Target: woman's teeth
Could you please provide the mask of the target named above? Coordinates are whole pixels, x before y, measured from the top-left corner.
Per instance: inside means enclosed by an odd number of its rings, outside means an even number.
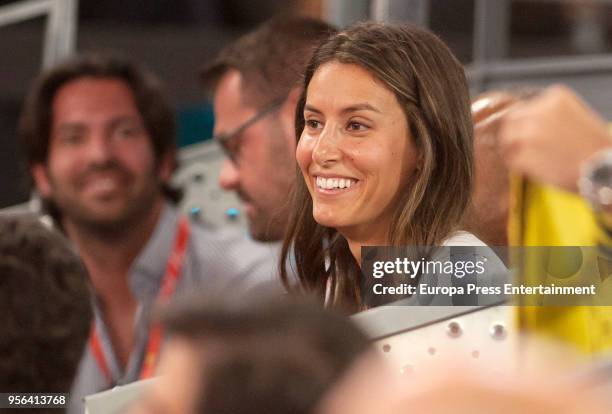
[[[316,184],[318,188],[323,189],[339,189],[349,188],[357,181],[349,178],[332,178],[316,177]]]

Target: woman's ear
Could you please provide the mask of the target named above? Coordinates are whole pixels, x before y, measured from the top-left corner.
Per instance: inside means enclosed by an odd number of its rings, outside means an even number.
[[[419,153],[417,157],[416,167],[416,171],[421,171],[423,168],[424,159],[422,151],[419,151]]]
[[[406,151],[412,152],[416,152],[416,159],[410,157],[415,160],[414,161],[414,171],[418,172],[422,171],[424,162],[424,159],[423,150],[419,145],[415,144],[412,148],[408,147]]]

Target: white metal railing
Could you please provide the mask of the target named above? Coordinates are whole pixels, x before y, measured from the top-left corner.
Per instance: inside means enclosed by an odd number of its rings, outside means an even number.
[[[64,58],[72,54],[75,48],[78,0],[25,0],[0,7],[0,27],[14,24],[40,17],[47,17],[43,47],[43,58],[42,67],[47,68],[52,66]]]

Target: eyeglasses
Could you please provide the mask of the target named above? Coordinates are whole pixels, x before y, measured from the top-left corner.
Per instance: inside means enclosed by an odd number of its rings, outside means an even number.
[[[214,136],[213,139],[220,144],[226,156],[237,166],[239,162],[240,137],[247,129],[278,109],[279,109],[285,98],[279,98],[246,121],[231,132]]]

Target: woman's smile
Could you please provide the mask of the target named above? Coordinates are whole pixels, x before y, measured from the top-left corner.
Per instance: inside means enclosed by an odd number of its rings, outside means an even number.
[[[417,162],[417,151],[408,130],[406,117],[393,93],[374,79],[370,73],[359,66],[332,61],[321,66],[315,73],[308,88],[304,114],[305,125],[296,152],[297,159],[313,201],[313,216],[319,224],[339,229],[343,232],[377,233],[388,225],[398,196],[414,170]]]

